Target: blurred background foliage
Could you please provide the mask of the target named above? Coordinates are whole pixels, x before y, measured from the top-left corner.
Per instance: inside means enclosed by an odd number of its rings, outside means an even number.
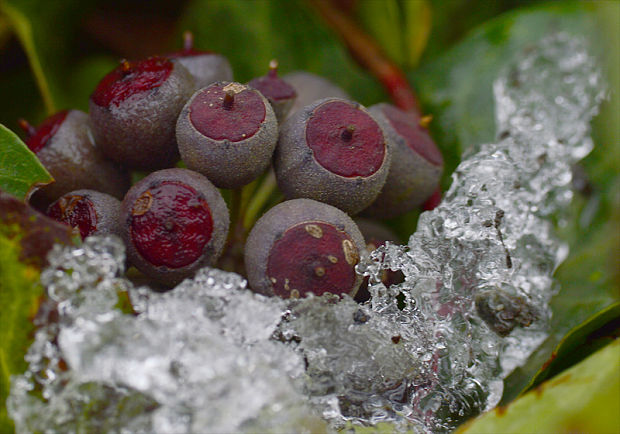
[[[514,54],[552,31],[565,31],[586,37],[605,68],[611,87],[611,97],[594,123],[595,150],[575,169],[575,199],[569,212],[560,218],[560,234],[571,246],[571,254],[556,273],[562,291],[553,300],[552,334],[532,358],[507,379],[504,403],[516,397],[539,370],[565,334],[583,323],[617,330],[617,314],[607,322],[596,321],[596,314],[620,299],[620,107],[617,93],[620,80],[620,1],[554,2],[503,0],[332,0],[333,4],[353,18],[407,74],[420,99],[424,112],[434,115],[431,130],[447,161],[443,187],[450,185],[450,175],[469,146],[495,140],[492,81]],[[344,88],[361,103],[369,105],[389,99],[379,82],[355,62],[344,45],[307,0],[187,0],[176,2],[164,0],[0,0],[0,123],[18,132],[17,118],[23,117],[36,124],[54,109],[73,108],[87,110],[89,96],[100,79],[123,59],[137,59],[178,49],[185,29],[194,32],[196,48],[220,52],[229,58],[237,81],[245,82],[266,72],[269,60],[277,57],[282,73],[303,69],[325,76]],[[415,214],[390,222],[405,240],[415,228]]]

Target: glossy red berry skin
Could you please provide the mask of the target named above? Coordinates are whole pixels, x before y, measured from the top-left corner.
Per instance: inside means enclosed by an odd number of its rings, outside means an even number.
[[[294,199],[275,206],[258,220],[248,237],[245,248],[245,263],[249,283],[252,290],[267,295],[275,295],[285,298],[305,297],[310,292],[316,295],[321,295],[327,292],[338,295],[348,294],[353,297],[361,282],[361,276],[355,272],[355,268],[365,247],[363,238],[358,228],[347,214],[332,206],[308,199]]]
[[[175,134],[176,120],[185,102],[193,92],[194,82],[189,72],[178,61],[156,57],[136,62],[124,62],[116,69],[103,78],[90,98],[90,114],[95,140],[107,157],[127,167],[142,170],[154,170],[173,166],[179,158]]]
[[[382,126],[391,145],[393,151],[392,162],[386,182],[381,192],[374,202],[362,214],[378,218],[392,218],[412,210],[423,204],[438,188],[443,170],[443,157],[431,137],[427,129],[422,124],[420,115],[412,112],[405,112],[390,104],[380,103],[368,109]]]
[[[69,225],[79,230],[82,239],[92,235],[107,235],[112,234],[120,237],[121,231],[119,218],[120,206],[119,200],[107,194],[91,190],[83,189],[66,193],[54,202],[47,208],[46,215],[55,220]]]
[[[333,205],[352,215],[366,208],[377,196],[386,180],[390,163],[391,151],[380,126],[360,104],[336,98],[327,98],[310,104],[287,119],[282,126],[278,143],[274,157],[274,167],[279,187],[287,198],[309,198]]]
[[[164,284],[176,284],[185,278],[190,277],[200,268],[214,264],[223,249],[229,228],[229,216],[227,207],[218,190],[203,176],[195,172],[185,169],[174,168],[153,172],[134,185],[128,192],[121,205],[122,236],[126,246],[129,261],[145,274]]]
[[[265,97],[259,92],[245,85],[237,83],[218,82],[196,92],[186,103],[177,121],[176,131],[180,154],[188,168],[204,175],[219,188],[237,188],[254,180],[268,168],[278,139],[278,126],[273,109]],[[224,100],[227,96],[233,100],[227,106]]]
[[[105,158],[103,154],[93,141],[88,115],[78,109],[60,112],[45,120],[39,127],[34,130],[35,134],[27,139],[26,143],[54,178],[54,182],[36,191],[31,199],[31,203],[36,207],[45,210],[49,204],[64,194],[74,190],[87,189],[99,191],[121,199],[131,184],[129,175],[125,169]]]

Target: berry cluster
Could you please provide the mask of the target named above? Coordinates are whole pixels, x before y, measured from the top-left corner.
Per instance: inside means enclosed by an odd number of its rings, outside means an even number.
[[[28,135],[27,144],[57,181],[35,193],[31,203],[53,218],[79,229],[81,236],[111,233],[124,238],[130,263],[147,276],[165,284],[175,284],[205,265],[216,265],[223,252],[242,245],[240,257],[252,289],[263,294],[298,298],[310,293],[356,294],[363,281],[354,269],[367,246],[361,231],[350,216],[394,217],[421,205],[436,192],[444,163],[419,114],[405,112],[390,104],[379,104],[366,109],[329,81],[304,71],[278,77],[276,61],[271,62],[268,74],[244,84],[233,81],[231,68],[224,56],[194,49],[191,34],[186,34],[183,51],[136,61],[124,61],[101,80],[91,96],[89,114],[74,110],[57,113],[35,128],[21,121]],[[273,206],[259,220],[247,222],[247,203],[232,201],[232,223],[221,189],[235,189],[232,198],[244,197],[240,190],[263,181],[256,194],[275,177],[276,184],[286,200]],[[134,170],[151,172],[131,187],[129,173]],[[384,235],[370,244],[384,243],[392,235]]]

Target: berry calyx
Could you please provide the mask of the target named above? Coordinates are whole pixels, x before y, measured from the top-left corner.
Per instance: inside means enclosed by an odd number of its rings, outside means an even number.
[[[164,181],[144,191],[134,202],[131,212],[130,232],[132,241],[141,255],[153,265],[174,268],[179,268],[195,262],[202,254],[205,245],[211,238],[213,231],[213,218],[206,200],[198,194],[196,190],[190,186],[179,182]]]
[[[168,78],[172,72],[174,66],[172,62],[165,58],[156,56],[141,61],[133,62],[123,60],[120,65],[101,80],[92,95],[92,101],[96,104],[102,107],[107,107],[111,105],[118,105],[134,95],[160,87]]]
[[[36,153],[40,151],[56,133],[64,121],[68,113],[68,109],[57,113],[47,118],[39,126],[35,128],[25,120],[21,119],[18,121],[21,128],[25,131],[28,136],[25,143],[32,152]]]
[[[267,98],[271,101],[290,100],[294,99],[297,94],[294,88],[290,84],[278,77],[278,63],[275,59],[269,62],[269,72],[265,76],[256,78],[247,83],[258,90]]]
[[[377,172],[384,162],[385,158],[385,141],[380,127],[366,112],[352,105],[342,101],[328,101],[315,109],[307,123],[306,130],[306,139],[308,146],[312,151],[317,162],[326,169],[338,175],[346,177],[367,177]]]
[[[79,194],[68,194],[63,196],[54,203],[50,205],[46,213],[49,217],[55,220],[69,225],[74,228],[78,228],[82,239],[96,231],[98,221],[97,216],[93,202],[86,196]]]
[[[272,283],[275,295],[285,298],[294,298],[303,297],[312,292],[317,296],[327,292],[334,294],[340,294],[345,289],[353,287],[356,277],[354,267],[359,261],[359,255],[350,236],[343,231],[330,224],[318,221],[311,221],[298,224],[285,231],[281,238],[275,241],[269,255],[267,267],[267,273]]]
[[[412,114],[401,110],[394,106],[385,104],[383,108],[383,112],[390,123],[398,134],[404,138],[407,144],[412,150],[420,155],[432,164],[438,166],[443,166],[443,156],[427,131],[427,126],[430,121],[428,117],[422,117],[417,120]]]
[[[212,85],[206,90],[195,96],[189,107],[189,117],[194,128],[204,136],[214,140],[227,140],[231,142],[239,142],[255,135],[260,128],[266,116],[265,105],[258,94],[245,86],[237,83]]]

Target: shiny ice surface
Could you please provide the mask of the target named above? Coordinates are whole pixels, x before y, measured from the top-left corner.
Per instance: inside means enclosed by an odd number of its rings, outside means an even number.
[[[135,288],[123,277],[124,249],[117,238],[88,238],[81,248],[55,247],[42,277],[50,298],[27,357],[29,369],[13,379],[7,406],[19,432],[89,431],[148,432],[319,431],[344,427],[349,422],[366,425],[387,421],[399,429],[434,432],[451,430],[462,420],[494,406],[502,395],[502,378],[524,361],[546,335],[550,299],[555,289],[552,273],[568,250],[555,236],[549,217],[558,217],[570,200],[570,165],[590,151],[589,123],[604,95],[599,74],[582,41],[561,34],[548,38],[516,60],[495,83],[498,143],[477,146],[456,170],[453,184],[439,208],[423,214],[407,246],[387,245],[375,251],[357,268],[376,282],[382,269],[402,270],[405,282],[387,288],[380,283],[371,284],[372,301],[364,305],[327,296],[285,301],[252,293],[239,275],[206,268],[167,293],[157,293],[145,287]],[[134,310],[120,309],[127,294]]]

